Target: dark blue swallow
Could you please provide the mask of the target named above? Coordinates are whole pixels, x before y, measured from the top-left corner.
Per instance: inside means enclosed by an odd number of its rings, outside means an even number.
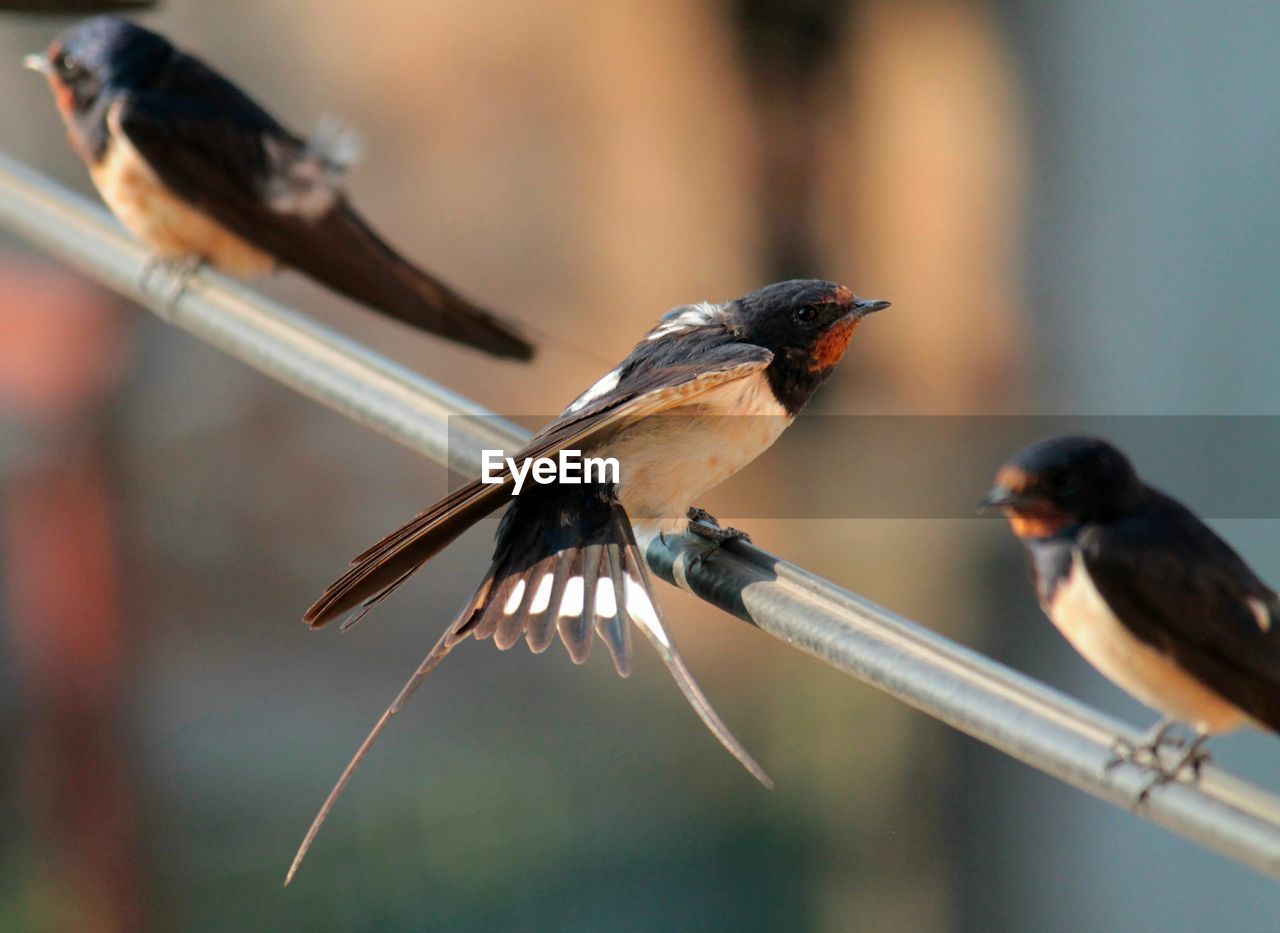
[[[1248,725],[1280,732],[1280,599],[1229,546],[1184,505],[1142,481],[1127,458],[1111,444],[1094,438],[1061,437],[1031,445],[1004,464],[982,506],[1000,508],[1029,552],[1034,580],[1044,611],[1073,646],[1102,674],[1165,717],[1139,747],[1123,747],[1121,757],[1152,765],[1161,773],[1153,784],[1166,782],[1188,767],[1197,771],[1206,737]],[[1174,721],[1194,728],[1197,737],[1173,768],[1163,768],[1159,752]]]
[[[351,207],[342,188],[342,175],[355,156],[349,135],[321,133],[307,141],[289,131],[238,88],[196,58],[177,50],[164,37],[117,17],[103,16],[84,21],[55,40],[44,55],[27,56],[27,66],[46,74],[73,147],[85,163],[105,202],[128,229],[166,262],[206,262],[228,273],[250,278],[288,265],[360,303],[405,323],[501,357],[530,360],[534,348],[516,329],[411,264],[383,241]]]

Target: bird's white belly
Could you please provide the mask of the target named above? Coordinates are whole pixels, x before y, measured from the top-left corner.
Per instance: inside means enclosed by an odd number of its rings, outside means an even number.
[[[1046,610],[1057,627],[1078,652],[1101,673],[1142,702],[1177,720],[1207,732],[1229,731],[1242,725],[1247,718],[1243,712],[1176,665],[1169,657],[1136,638],[1116,617],[1085,571],[1081,556],[1076,552],[1068,578],[1058,588]]]
[[[620,464],[619,498],[634,522],[647,524],[657,519],[665,527],[682,526],[687,510],[703,494],[737,472],[770,447],[793,419],[773,396],[762,374],[714,388],[698,397],[697,404],[681,408],[671,413],[649,417],[619,433],[596,454],[616,457]]]

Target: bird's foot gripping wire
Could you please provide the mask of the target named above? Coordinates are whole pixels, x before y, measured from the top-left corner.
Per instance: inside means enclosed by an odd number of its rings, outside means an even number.
[[[1161,749],[1181,749],[1185,744],[1184,740],[1174,733],[1178,723],[1168,719],[1163,719],[1158,722],[1140,739],[1135,742],[1119,736],[1113,744],[1113,755],[1106,765],[1108,771],[1122,764],[1128,763],[1147,768],[1161,768]]]
[[[203,264],[203,258],[193,255],[175,259],[153,255],[144,265],[139,278],[139,287],[144,293],[151,290],[151,279],[158,270],[164,269],[169,274],[169,281],[164,292],[164,300],[161,311],[162,316],[168,317],[185,291],[190,281]]]
[[[1189,772],[1193,781],[1199,779],[1202,765],[1211,758],[1203,748],[1208,734],[1200,734],[1188,745],[1182,737],[1172,733],[1177,724],[1167,719],[1159,722],[1140,740],[1135,743],[1122,738],[1116,740],[1113,757],[1106,765],[1108,770],[1124,763],[1134,764],[1155,772],[1136,798],[1138,804],[1144,803],[1154,788],[1176,781],[1185,773]],[[1167,764],[1161,753],[1165,751],[1179,752],[1172,764]]]
[[[1199,780],[1203,764],[1210,760],[1210,754],[1202,748],[1208,738],[1208,734],[1199,734],[1171,766],[1165,766],[1161,761],[1155,768],[1156,772],[1139,794],[1137,800],[1138,805],[1144,803],[1155,788],[1178,780],[1183,773],[1190,772],[1192,782]]]
[[[687,511],[688,529],[691,533],[708,540],[709,544],[690,560],[690,567],[695,567],[701,564],[706,558],[729,542],[739,540],[750,543],[751,539],[747,533],[733,527],[721,527],[716,519],[703,509],[692,507]]]

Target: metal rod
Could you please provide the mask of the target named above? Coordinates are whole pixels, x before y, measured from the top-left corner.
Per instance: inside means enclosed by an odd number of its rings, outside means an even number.
[[[1142,806],[1134,805],[1151,772],[1127,763],[1108,770],[1115,738],[1137,739],[1137,732],[1091,708],[757,548],[737,542],[694,569],[689,562],[700,543],[670,536],[666,543],[645,542],[648,561],[656,574],[784,641],[1065,782],[1132,811],[1274,878],[1280,879],[1280,799],[1209,764],[1197,784],[1177,783],[1155,788]],[[102,209],[0,153],[0,221],[32,243],[260,371],[458,472],[477,474],[481,448],[517,449],[529,433],[452,391],[391,362],[344,337],[213,272],[200,272],[176,300],[170,302],[167,274],[141,287],[148,256]]]

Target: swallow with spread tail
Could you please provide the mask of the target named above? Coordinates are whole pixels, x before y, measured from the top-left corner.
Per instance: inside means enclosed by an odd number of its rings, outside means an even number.
[[[542,652],[559,636],[574,662],[585,662],[595,632],[605,643],[621,676],[630,672],[630,621],[648,639],[705,725],[751,774],[768,787],[772,782],[713,711],[683,662],[664,623],[638,541],[687,527],[708,540],[708,551],[742,534],[720,526],[691,504],[756,458],[776,440],[841,361],[860,322],[889,302],[858,299],[849,289],[826,281],[798,280],[778,283],[722,304],[703,303],[674,309],[615,367],[572,403],[512,460],[518,463],[571,450],[621,464],[617,482],[535,484],[514,496],[511,470],[498,482],[478,480],[463,486],[363,553],[305,614],[313,628],[341,618],[358,619],[477,521],[509,503],[498,529],[493,561],[476,591],[372,730],[318,813],[289,871],[290,880],[333,804],[387,722],[446,655],[467,637],[489,638],[505,650],[524,638],[533,652]]]

